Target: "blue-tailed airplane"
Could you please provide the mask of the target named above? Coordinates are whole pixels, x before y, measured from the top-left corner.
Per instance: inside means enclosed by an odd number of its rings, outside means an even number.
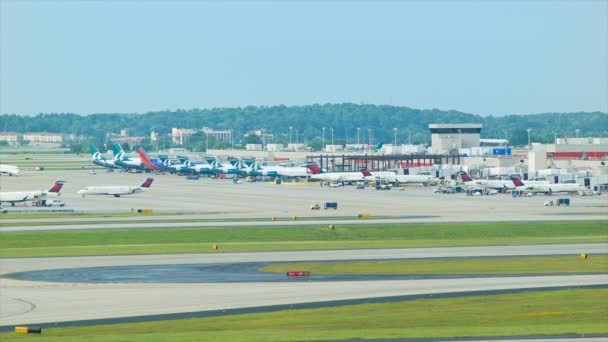
[[[113,143],[112,148],[114,155],[114,161],[115,165],[127,170],[153,171],[147,168],[142,162],[139,158],[132,158],[127,155],[119,143]]]
[[[107,159],[101,155],[101,154],[93,144],[90,144],[91,162],[97,165],[107,168],[112,169],[116,169],[120,168],[120,167],[116,165],[114,160]]]
[[[243,174],[244,172],[239,168],[232,165],[224,165],[220,163],[216,157],[209,157],[204,157],[207,161],[212,167],[213,168],[209,171],[213,173],[234,174]]]

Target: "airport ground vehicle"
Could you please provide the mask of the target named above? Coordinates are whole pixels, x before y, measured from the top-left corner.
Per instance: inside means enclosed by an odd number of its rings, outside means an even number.
[[[453,194],[456,192],[454,188],[449,186],[447,187],[441,187],[434,190],[434,193]]]
[[[324,205],[324,209],[337,209],[338,207],[338,203],[336,202],[325,202]]]
[[[379,184],[381,185],[376,185],[376,190],[389,190],[392,188],[387,184]]]
[[[56,206],[63,207],[65,206],[65,202],[61,201],[63,200],[55,199],[52,199],[48,200],[42,200],[41,202],[41,206],[52,207]]]
[[[557,204],[558,206],[563,205],[569,206],[570,204],[570,199],[568,198],[559,198],[557,202]]]

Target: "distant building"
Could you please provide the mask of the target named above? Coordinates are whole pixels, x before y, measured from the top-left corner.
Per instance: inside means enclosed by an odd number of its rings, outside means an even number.
[[[203,127],[202,132],[208,135],[213,137],[218,141],[220,141],[226,143],[231,143],[232,141],[232,130],[215,130],[211,128],[207,127]]]
[[[272,152],[276,152],[281,151],[284,147],[284,145],[282,144],[267,144],[266,147],[266,151]]]
[[[0,141],[6,141],[10,144],[14,144],[18,143],[19,140],[21,135],[20,133],[12,132],[0,132]]]
[[[451,153],[458,153],[459,149],[463,148],[480,147],[480,133],[482,128],[482,124],[429,124],[429,128],[431,132],[431,139],[432,145],[431,149],[432,153],[442,154]]]
[[[61,133],[34,132],[30,132],[28,133],[24,133],[23,138],[24,141],[28,141],[34,143],[57,143],[62,144],[65,140],[65,134]]]
[[[183,145],[185,140],[189,137],[193,135],[199,131],[197,129],[173,128],[171,132],[172,142],[175,144]]]
[[[245,138],[251,135],[254,135],[260,137],[263,145],[266,145],[267,142],[269,142],[273,141],[274,137],[274,135],[265,131],[264,129],[260,130],[253,130],[245,132],[243,135]]]

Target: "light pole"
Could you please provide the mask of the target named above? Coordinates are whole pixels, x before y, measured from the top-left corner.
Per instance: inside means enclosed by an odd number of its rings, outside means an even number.
[[[208,150],[208,137],[209,133],[210,132],[206,131],[206,143],[205,147],[206,149],[206,153]]]
[[[508,146],[508,131],[504,130],[506,131],[503,131],[505,135],[505,145]]]
[[[299,145],[299,137],[298,130],[297,128],[295,129],[296,135],[296,145]]]
[[[331,135],[331,144],[334,145],[334,131],[333,126],[331,129],[330,127]]]
[[[322,149],[325,150],[325,129],[327,128],[323,127],[322,128]]]
[[[527,129],[528,137],[528,148],[530,151],[531,147],[531,129],[529,128]]]
[[[360,129],[358,126],[357,131],[357,145],[361,144],[360,143]]]
[[[411,145],[411,131],[412,130],[408,129],[408,145]]]
[[[554,136],[554,144],[557,145],[557,132],[555,131],[553,132]]]
[[[577,141],[577,145],[578,143],[580,129],[576,128],[578,129],[575,129]]]
[[[397,137],[397,128],[393,128],[394,134],[394,144],[392,145],[396,146],[397,144],[396,145]]]
[[[292,142],[292,131],[293,127],[291,125],[289,128],[289,143],[291,146]]]
[[[372,144],[371,139],[371,128],[368,128],[368,143],[371,147]]]

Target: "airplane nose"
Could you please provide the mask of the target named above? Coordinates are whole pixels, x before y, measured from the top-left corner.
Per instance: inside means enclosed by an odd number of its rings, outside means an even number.
[[[76,193],[81,194],[85,193],[84,192],[84,190],[80,190]]]

